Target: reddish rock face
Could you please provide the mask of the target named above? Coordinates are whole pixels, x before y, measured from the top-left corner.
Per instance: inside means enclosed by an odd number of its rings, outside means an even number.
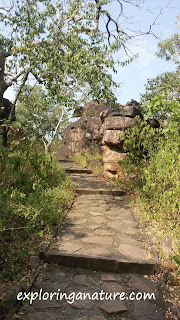
[[[59,160],[63,160],[70,157],[73,154],[78,152],[87,146],[87,142],[85,138],[86,132],[86,122],[80,119],[74,123],[70,124],[64,131],[62,135],[63,138],[61,147],[58,149],[57,154]]]
[[[121,179],[124,174],[125,174],[122,163],[126,156],[123,148],[124,138],[124,131],[132,126],[138,125],[143,116],[138,108],[140,104],[131,98],[131,102],[127,102],[126,106],[120,106],[119,111],[113,111],[109,106],[104,103],[98,103],[95,101],[91,101],[83,106],[75,109],[75,116],[80,116],[81,118],[67,127],[62,135],[63,138],[61,147],[58,150],[57,155],[59,160],[63,160],[70,157],[74,154],[89,147],[94,140],[100,145],[102,145],[104,168],[104,173],[106,177]],[[153,127],[159,127],[155,119],[150,119],[148,123]]]
[[[123,142],[124,138],[124,132],[121,130],[105,130],[103,136],[102,144],[105,145],[119,145]]]
[[[61,147],[58,149],[57,154],[59,160],[63,160],[69,158],[74,154],[84,149],[88,148],[93,141],[101,142],[103,138],[101,128],[102,124],[101,120],[100,115],[103,110],[111,110],[108,106],[103,103],[98,104],[97,102],[93,101],[85,104],[83,108],[78,108],[76,113],[75,111],[76,116],[81,114],[81,118],[75,122],[69,125],[63,132],[62,137],[63,138]]]
[[[124,117],[119,116],[115,116],[113,117],[109,117],[104,120],[104,130],[119,130],[125,129],[138,124],[138,121],[135,119],[128,117],[122,118]]]

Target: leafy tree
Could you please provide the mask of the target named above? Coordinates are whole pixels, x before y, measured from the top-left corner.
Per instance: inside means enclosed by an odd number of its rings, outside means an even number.
[[[161,58],[165,58],[167,61],[172,60],[177,66],[179,70],[180,66],[180,34],[176,33],[171,37],[160,42],[158,44],[159,51],[157,52],[157,56]]]
[[[135,174],[135,180],[128,179],[125,185],[132,188],[137,192],[139,204],[143,209],[139,215],[141,220],[149,225],[156,226],[157,235],[155,245],[157,249],[157,239],[161,245],[163,239],[169,236],[177,245],[172,251],[170,257],[174,259],[178,265],[179,261],[179,228],[178,221],[180,210],[180,190],[179,186],[180,164],[180,141],[179,137],[180,109],[180,80],[179,69],[174,72],[167,72],[157,76],[156,78],[148,80],[146,87],[146,92],[142,96],[142,103],[143,111],[145,116],[143,121],[137,126],[130,128],[125,131],[125,140],[124,147],[128,155],[125,160],[126,172]],[[178,45],[174,42],[177,38],[176,36],[161,42],[160,46],[159,56],[167,60],[172,59],[178,67]],[[154,117],[161,122],[160,128],[153,129],[148,125],[146,121],[148,117]]]
[[[51,96],[55,103],[59,103],[63,106],[73,106],[79,98],[79,93],[84,93],[84,86],[86,89],[86,97],[111,101],[115,100],[112,89],[115,85],[109,72],[109,68],[115,71],[115,63],[113,54],[121,48],[125,50],[126,54],[130,54],[128,47],[129,41],[141,35],[148,34],[152,34],[152,29],[153,23],[146,32],[142,31],[131,30],[126,28],[122,29],[121,25],[124,20],[124,7],[131,5],[136,9],[142,9],[141,4],[137,1],[101,0],[81,1],[77,0],[69,1],[61,1],[54,2],[50,0],[17,0],[15,5],[9,9],[0,7],[1,27],[9,30],[10,38],[1,32],[0,37],[0,113],[3,107],[2,97],[6,89],[20,79],[21,83],[14,102],[14,109],[21,90],[30,74],[41,84],[45,86],[48,95]],[[111,4],[115,4],[118,9],[118,14],[114,18],[109,8]],[[70,98],[64,88],[71,86],[74,93]],[[133,59],[132,55],[124,61],[118,61],[124,66]],[[13,109],[9,118],[10,123],[12,119]],[[75,95],[75,91],[78,86],[78,95]],[[7,57],[12,57],[8,61]]]
[[[35,86],[25,85],[23,89],[19,98],[19,102],[16,109],[16,119],[18,123],[26,129],[26,134],[32,142],[38,142],[43,141],[46,154],[49,148],[53,141],[56,135],[60,133],[67,124],[67,116],[64,115],[64,109],[60,105],[56,104],[52,101],[51,97],[47,95],[45,90],[43,90],[41,86]]]
[[[166,120],[166,124],[171,120],[179,122],[180,120],[180,76],[179,72],[180,62],[179,58],[180,56],[180,34],[176,34],[170,38],[166,39],[158,44],[159,50],[156,55],[161,58],[165,58],[167,61],[172,60],[177,66],[177,70],[174,72],[167,72],[157,76],[156,78],[148,80],[146,87],[146,94],[142,95],[142,99],[143,109],[147,117],[155,117],[164,122]]]
[[[180,100],[180,75],[178,71],[174,72],[167,72],[160,75],[153,79],[149,79],[146,88],[146,93],[141,96],[141,101],[143,105],[143,110],[147,117],[155,117],[160,121],[164,122],[164,120],[172,119],[178,121],[180,120],[180,110],[179,106]]]

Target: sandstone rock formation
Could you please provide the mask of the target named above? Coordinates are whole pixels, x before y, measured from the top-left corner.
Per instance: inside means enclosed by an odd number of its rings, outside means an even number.
[[[80,116],[81,118],[75,122],[69,125],[64,131],[62,135],[62,146],[58,149],[57,154],[59,160],[63,160],[68,158],[74,154],[90,146],[92,141],[96,141],[101,142],[103,138],[101,128],[102,124],[100,115],[103,110],[107,111],[111,109],[103,103],[98,104],[97,102],[93,101],[88,103],[82,108],[77,108],[74,113],[75,116],[78,117]]]
[[[75,111],[74,115],[81,118],[68,126],[65,130],[62,136],[62,144],[57,153],[59,159],[62,160],[71,157],[73,154],[85,149],[91,145],[92,141],[97,141],[101,146],[103,155],[104,171],[105,176],[112,178],[113,177],[117,179],[121,177],[125,173],[123,167],[122,162],[125,158],[126,154],[123,148],[124,138],[124,130],[133,126],[138,125],[143,118],[143,116],[138,108],[139,107],[139,103],[132,99],[126,105],[122,107],[120,111],[113,111],[110,107],[103,103],[98,104],[97,102],[93,101],[89,102],[83,107],[78,107]],[[149,124],[157,128],[159,124],[156,119],[150,119]]]
[[[102,122],[102,127],[101,129],[103,134],[102,147],[103,153],[104,173],[106,177],[120,179],[125,173],[122,163],[126,156],[126,154],[123,148],[124,136],[124,130],[139,123],[140,119],[144,119],[141,113],[137,108],[139,104],[133,99],[125,105],[119,113],[112,112],[108,113],[103,112],[101,115]]]

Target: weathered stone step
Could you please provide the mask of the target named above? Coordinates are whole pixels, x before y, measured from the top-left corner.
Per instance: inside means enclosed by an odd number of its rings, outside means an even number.
[[[97,195],[97,188],[94,195],[78,195],[70,211],[65,220],[65,222],[54,243],[53,242],[45,253],[41,252],[41,257],[47,262],[51,262],[60,264],[64,266],[96,270],[97,271],[121,273],[154,274],[158,266],[158,260],[154,253],[150,252],[149,247],[144,236],[139,227],[138,222],[132,212],[125,197],[115,197],[111,195]]]
[[[47,262],[57,263],[69,267],[91,269],[97,271],[120,273],[155,274],[154,273],[158,266],[158,261],[156,256],[150,251],[136,219],[125,197],[123,197],[126,193],[121,190],[116,190],[112,185],[103,179],[99,179],[92,174],[88,174],[85,169],[74,163],[67,162],[64,167],[69,173],[70,177],[75,185],[78,196],[75,201],[71,210],[65,220],[65,223],[56,240],[50,246],[46,252],[41,253],[41,257]]]
[[[112,258],[108,258],[99,256],[83,255],[77,254],[68,254],[61,252],[56,252],[56,250],[51,249],[47,253],[41,252],[39,257],[45,261],[45,262],[50,263],[54,263],[59,264],[63,266],[75,268],[79,268],[105,272],[123,273],[140,274],[149,275],[153,275],[159,266],[155,260],[149,261],[142,261],[137,262],[120,260],[116,260]]]
[[[74,171],[75,169],[75,174],[76,172],[78,173],[82,173],[82,171],[89,173],[89,172],[92,173],[92,171],[88,169],[83,167],[84,166],[81,166],[73,161],[69,160],[70,161],[65,160],[63,161],[59,161],[59,162],[64,169],[65,170],[74,173],[73,169]]]
[[[18,319],[27,320],[103,320],[111,319],[141,320],[167,320],[167,315],[170,314],[171,308],[165,287],[162,283],[162,279],[154,278],[153,276],[149,276],[126,274],[106,273],[76,268],[70,268],[62,266],[45,264],[42,269],[32,289],[32,303],[27,303],[27,297],[18,315],[14,316]],[[54,293],[52,299],[34,298],[36,292],[42,292],[42,296],[48,296],[48,293]],[[56,299],[56,291],[58,294],[58,299]],[[120,300],[120,295],[125,298]],[[141,294],[143,299],[138,299]],[[178,317],[173,317],[173,319],[178,319]],[[85,294],[87,298],[83,298]]]
[[[88,169],[84,168],[86,169],[81,169],[71,168],[67,168],[64,170],[68,173],[83,174],[92,174],[92,171]]]
[[[97,177],[91,174],[81,173],[82,174],[76,173],[72,173],[69,175],[72,180],[73,181],[76,188],[76,190],[98,190],[105,190],[107,191],[112,190],[116,190],[111,184],[106,181],[98,179]],[[105,194],[109,194],[108,192]]]
[[[123,196],[127,193],[125,191],[117,190],[98,189],[82,189],[77,187],[76,190],[76,192],[80,195],[98,195],[96,194],[103,195],[110,195],[115,197],[116,196]]]

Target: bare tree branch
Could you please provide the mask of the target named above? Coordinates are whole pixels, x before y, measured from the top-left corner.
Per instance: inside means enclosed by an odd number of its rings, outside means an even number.
[[[155,38],[159,39],[159,37],[154,33],[150,31],[152,31],[152,27],[156,24],[157,20],[162,13],[164,8],[165,7],[161,7],[159,14],[156,16],[152,24],[150,24],[149,29],[148,31],[144,32],[140,32],[140,31],[137,33],[131,36],[131,40],[132,38],[136,38],[140,36],[150,34],[154,36]]]
[[[43,84],[44,82],[44,80],[38,76],[35,72],[31,71],[32,75],[34,76],[38,83]]]
[[[61,122],[65,121],[63,120],[64,114],[64,108],[63,105],[61,109],[62,111],[61,116],[57,124],[53,133],[53,135],[51,139],[47,144],[42,136],[42,138],[41,138],[44,144],[45,148],[45,153],[48,153],[48,150],[54,139],[57,133],[61,123]]]
[[[126,29],[130,31],[130,32],[125,31],[125,29],[121,29],[120,26],[120,21],[119,23],[118,19],[120,16],[123,17],[123,3],[126,4],[132,5],[137,8],[145,10],[151,13],[152,13],[152,11],[144,6],[142,5],[146,2],[143,0],[136,1],[128,0],[117,0],[120,6],[120,10],[119,17],[118,18],[114,18],[108,10],[103,9],[103,6],[100,0],[95,0],[95,4],[96,10],[94,20],[94,27],[90,27],[82,24],[78,29],[82,32],[91,33],[95,31],[99,31],[100,18],[103,16],[108,20],[105,21],[105,25],[107,34],[107,40],[110,46],[111,44],[111,38],[114,38],[116,41],[118,37],[125,36],[127,40],[130,40],[141,36],[150,34],[157,38],[158,38],[152,29],[156,22],[159,16],[161,15],[164,8],[163,7],[161,8],[159,13],[154,20],[152,24],[151,23],[148,30],[143,32],[134,30]],[[82,16],[77,17],[73,17],[69,22],[72,28],[75,21],[86,21],[86,17],[82,14]],[[125,49],[125,53],[127,53],[127,46],[122,42],[121,46]],[[114,24],[114,30],[111,29]],[[170,1],[168,4],[172,1],[170,0]]]
[[[14,5],[14,0],[13,0],[11,6],[10,7],[0,6],[0,10],[6,11],[7,13],[11,11],[13,9]]]
[[[22,69],[18,74],[12,76],[12,78],[5,81],[6,85],[6,89],[11,86],[13,82],[17,81],[17,80],[26,70],[26,68]]]

